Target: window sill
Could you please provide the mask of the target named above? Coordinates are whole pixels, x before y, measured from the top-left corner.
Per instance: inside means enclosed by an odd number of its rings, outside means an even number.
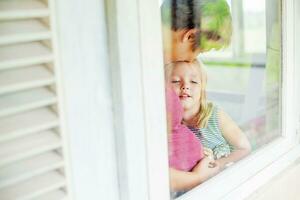
[[[218,175],[205,182],[177,199],[178,200],[195,200],[205,196],[205,199],[210,200],[240,200],[246,198],[274,177],[293,163],[296,159],[300,157],[300,145],[291,145],[292,141],[282,138],[280,138],[252,153],[252,155],[231,166]],[[286,148],[286,152],[282,150]]]

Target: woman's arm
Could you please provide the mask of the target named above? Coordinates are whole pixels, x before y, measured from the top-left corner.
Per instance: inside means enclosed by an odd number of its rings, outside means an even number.
[[[220,171],[220,168],[216,166],[216,167],[212,168],[208,166],[211,164],[209,163],[213,161],[209,158],[205,157],[195,166],[191,172],[187,172],[174,169],[175,168],[170,168],[170,182],[171,190],[174,191],[182,191],[191,189],[205,181],[216,174]]]
[[[215,162],[219,164],[221,168],[225,167],[226,164],[229,163],[237,161],[241,159],[247,155],[251,152],[251,146],[246,136],[233,120],[223,111],[221,109],[219,112],[219,120],[220,128],[224,138],[226,139],[226,141],[234,147],[234,151],[227,157],[222,158],[217,160],[218,161]]]

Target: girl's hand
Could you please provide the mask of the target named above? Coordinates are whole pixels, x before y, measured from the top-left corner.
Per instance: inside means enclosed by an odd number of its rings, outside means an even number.
[[[204,156],[209,158],[211,161],[209,163],[208,167],[211,168],[215,167],[216,164],[215,163],[214,157],[212,149],[204,147],[203,153],[204,151]]]
[[[211,159],[212,161],[214,158],[214,157],[212,149],[204,147],[203,149],[204,155],[205,156]]]
[[[192,172],[199,176],[202,182],[206,181],[206,180],[220,172],[220,168],[217,164],[213,164],[213,166],[212,167],[212,163],[216,163],[215,162],[214,160],[207,157],[205,157],[193,168]]]
[[[218,159],[217,161],[216,159],[214,163],[217,167],[218,165],[218,167],[220,170],[221,172],[226,166],[226,161],[225,163],[222,159]]]

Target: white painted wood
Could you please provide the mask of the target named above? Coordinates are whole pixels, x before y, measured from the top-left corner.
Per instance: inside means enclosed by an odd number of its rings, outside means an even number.
[[[57,12],[57,2],[61,2],[56,0],[48,0],[48,6],[51,13],[49,19],[49,26],[52,31],[52,38],[51,43],[54,59],[53,63],[54,73],[56,81],[56,93],[58,101],[57,107],[57,111],[59,115],[60,121],[60,128],[59,126],[61,141],[62,139],[62,147],[61,151],[64,158],[64,172],[66,183],[65,191],[67,191],[67,195],[63,199],[65,200],[70,199],[74,199],[73,194],[74,196],[74,183],[72,173],[70,151],[70,140],[71,134],[68,129],[66,117],[66,108],[67,108],[66,104],[65,93],[64,91],[65,87],[64,82],[65,78],[62,73],[63,69],[62,68],[61,61],[60,44],[58,36],[59,28],[59,23],[57,23],[59,18]],[[64,14],[60,15],[64,18]],[[94,18],[97,19],[97,17]],[[53,198],[56,199],[58,198]]]
[[[52,111],[50,109],[44,108],[28,112],[23,113],[16,115],[3,118],[0,118],[0,142],[4,143],[3,142],[16,139],[22,136],[23,136],[34,133],[57,127],[59,124],[58,118],[56,114]]]
[[[0,46],[0,70],[3,69],[8,69],[10,68],[26,66],[39,64],[46,63],[53,61],[53,57],[52,53],[50,49],[44,45],[38,42],[34,42],[30,43],[26,43],[14,45],[4,46]]]
[[[34,198],[38,198],[39,196],[57,189],[63,187],[65,184],[65,180],[64,176],[57,172],[50,172],[45,174],[44,174],[26,181],[13,186],[1,189],[0,192],[1,198],[5,199],[6,200],[28,200]]]
[[[295,63],[295,30],[296,23],[294,9],[295,5],[295,1],[282,0],[282,16],[283,14],[282,25],[283,30],[282,37],[282,81],[282,119],[283,137],[290,138],[296,142],[296,131],[297,127],[296,123],[297,119],[297,114],[295,111],[296,105],[300,103],[295,101],[296,97],[295,93],[296,85],[295,72],[296,68]],[[280,4],[280,2],[277,3]]]
[[[0,22],[0,45],[4,45],[17,43],[35,41],[50,39],[51,37],[51,32],[47,26],[41,22],[42,21],[31,19],[33,20],[28,20],[10,21]]]
[[[1,0],[0,3],[0,20],[22,19],[27,18],[34,18],[45,17],[49,16],[49,11],[47,7],[42,1],[34,0]]]
[[[121,1],[111,1],[107,0],[108,10],[109,37],[110,51],[110,56],[112,72],[112,87],[115,109],[115,130],[117,134],[116,140],[117,146],[118,171],[120,178],[119,177],[120,195],[124,200],[136,200],[138,199],[149,200],[148,176],[146,136],[146,131],[143,101],[143,87],[140,46],[141,48],[139,20],[140,16],[138,4],[129,0]]]
[[[55,71],[60,73],[57,78],[60,82],[64,98],[62,102],[65,108],[61,109],[61,113],[65,114],[64,118],[67,125],[70,140],[70,149],[72,173],[73,177],[72,186],[74,193],[74,199],[99,199],[120,200],[118,184],[115,149],[116,149],[114,140],[120,132],[114,132],[113,121],[113,110],[111,82],[111,71],[112,67],[108,60],[107,34],[106,26],[105,5],[104,1],[94,0],[75,0],[71,2],[65,1],[55,1],[58,37],[59,45],[59,54],[61,70]],[[119,115],[118,110],[115,115]]]
[[[115,129],[118,134],[117,140],[119,169],[120,176],[123,177],[120,183],[121,197],[124,199],[169,199],[169,188],[167,146],[167,137],[165,111],[164,88],[164,77],[162,55],[162,44],[161,35],[159,1],[139,1],[138,3],[130,1],[107,1],[108,5],[108,16],[111,51],[111,60],[113,72],[113,81],[114,102],[117,112],[115,125]]]
[[[298,158],[296,161],[291,164],[285,169],[280,173],[274,177],[267,183],[261,187],[247,198],[244,200],[268,200],[272,199],[281,200],[296,200],[300,199],[299,181],[300,177],[300,163]]]
[[[159,2],[158,0],[154,1],[142,0],[138,2],[138,14],[140,37],[140,41],[141,73],[143,93],[142,101],[144,109],[145,133],[146,140],[145,144],[146,150],[147,163],[148,195],[150,200],[165,200],[170,198],[169,175],[168,148],[166,144],[168,144],[165,99],[165,83],[162,40],[162,35],[161,24],[156,22],[160,22],[161,18],[160,10],[158,6]],[[134,109],[135,104],[130,104],[129,109]],[[125,26],[120,29],[126,29]],[[153,52],[157,52],[154,55]]]
[[[0,71],[0,95],[6,94],[7,93],[16,92],[22,90],[39,87],[50,85],[54,83],[55,81],[52,72],[47,69],[46,67],[42,66],[31,66],[33,67],[29,67],[11,70]]]
[[[0,173],[0,189],[1,189],[8,186],[14,185],[23,181],[27,180],[31,178],[59,168],[63,167],[63,160],[61,156],[54,152],[51,152],[40,155],[24,160],[19,161],[1,168]]]
[[[56,190],[48,193],[44,193],[46,194],[39,196],[36,198],[30,199],[33,200],[67,200],[67,196],[65,192],[61,190]]]
[[[38,89],[27,90],[22,92],[14,93],[7,95],[2,96],[0,99],[0,117],[1,117],[18,113],[38,108],[55,104],[57,101],[56,96],[53,92],[46,88],[36,88]]]
[[[295,141],[288,141],[283,138],[278,138],[278,139],[265,146],[254,152],[249,156],[231,166],[216,176],[198,186],[182,196],[177,199],[180,200],[196,200],[203,196],[210,200],[219,200],[226,196],[230,191],[239,187],[243,183],[249,179],[256,176],[256,174],[263,170],[267,166],[272,165],[273,162],[278,159],[286,153],[290,151],[295,145]],[[248,189],[251,190],[251,188]]]
[[[49,151],[60,148],[61,146],[61,141],[59,137],[55,132],[51,131],[45,131],[47,132],[43,132],[31,135],[17,139],[1,144],[0,149],[0,167],[10,164],[19,160],[27,158]]]
[[[41,0],[1,0],[0,5],[0,144],[0,199],[66,199],[67,196],[65,191],[70,191],[66,184],[65,172],[68,171],[65,167],[65,161],[62,157],[68,157],[68,154],[60,155],[62,150],[61,125],[59,119],[62,119],[61,114],[57,111],[57,107],[61,107],[57,101],[57,96],[53,91],[58,92],[57,86],[55,70],[59,69],[58,65],[58,60],[54,58],[54,51],[55,45],[53,41],[53,35],[56,30],[53,21],[55,13],[53,12],[54,6],[50,10],[49,5],[53,5],[55,1]],[[52,111],[50,105],[55,107],[56,112]],[[45,64],[51,63],[51,70]]]
[[[262,187],[269,181],[273,178],[291,165],[300,157],[300,147],[299,145],[297,146],[287,153],[283,155],[273,163],[265,168],[265,169],[259,172],[254,176],[249,179],[240,185],[224,197],[222,200],[238,200],[247,198],[250,195],[255,191],[261,187]]]
[[[300,47],[299,45],[295,45],[295,62],[296,70],[295,68],[296,86],[295,91],[296,95],[296,99],[295,102],[300,102],[300,80],[297,75],[300,74],[300,56],[296,56],[299,55],[300,55]],[[296,103],[296,105],[295,109],[297,112],[297,127],[298,141],[300,141],[300,104],[298,103]],[[300,3],[299,1],[295,1],[294,11],[295,13],[295,21],[298,22],[300,21]],[[300,27],[299,25],[295,25],[295,44],[299,44],[300,42]]]

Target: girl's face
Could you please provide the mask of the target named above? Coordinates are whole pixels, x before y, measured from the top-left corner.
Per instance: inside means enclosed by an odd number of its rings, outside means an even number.
[[[186,63],[182,62],[182,63],[175,64],[171,70],[173,70],[172,71],[168,78],[167,82],[176,93],[179,96],[181,104],[182,104],[184,111],[190,111],[194,113],[198,112],[200,107],[201,85],[201,73],[199,67],[194,63]]]

